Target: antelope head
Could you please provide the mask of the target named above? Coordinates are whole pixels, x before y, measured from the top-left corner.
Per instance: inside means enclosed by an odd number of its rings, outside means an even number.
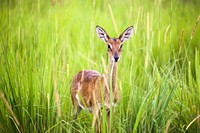
[[[124,30],[118,38],[110,38],[109,36],[104,29],[99,26],[96,26],[96,30],[98,37],[106,43],[108,47],[108,52],[109,58],[111,62],[118,62],[120,59],[120,57],[122,50],[123,43],[130,38],[134,30],[133,26],[131,26]]]

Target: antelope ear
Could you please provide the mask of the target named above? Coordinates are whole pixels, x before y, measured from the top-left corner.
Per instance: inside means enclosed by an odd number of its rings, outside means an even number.
[[[96,26],[96,30],[98,37],[106,43],[107,43],[108,39],[110,38],[107,34],[105,30],[99,26]]]
[[[130,38],[134,30],[133,26],[128,27],[125,31],[124,29],[124,32],[119,36],[119,40],[120,39],[122,43]]]

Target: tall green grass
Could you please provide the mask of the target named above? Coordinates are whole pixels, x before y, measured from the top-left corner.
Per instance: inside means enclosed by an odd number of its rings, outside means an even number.
[[[80,70],[85,69],[94,69],[104,74],[102,58],[107,59],[107,52],[105,44],[96,37],[95,26],[100,25],[107,31],[110,36],[116,37],[126,28],[131,25],[135,27],[135,32],[131,39],[124,44],[122,57],[118,64],[118,75],[117,82],[120,93],[120,99],[113,113],[112,119],[111,132],[200,132],[200,50],[200,33],[199,18],[200,12],[199,8],[200,4],[198,0],[194,1],[180,0],[156,0],[152,1],[142,0],[137,0],[133,1],[125,0],[122,2],[106,0],[102,2],[89,0],[85,1],[67,1],[57,0],[52,7],[51,1],[9,0],[8,1],[2,0],[0,8],[0,106],[0,132],[91,132],[92,115],[82,111],[76,121],[72,116],[72,107],[70,93],[70,87],[73,76]],[[106,132],[105,116],[103,119],[103,131]]]

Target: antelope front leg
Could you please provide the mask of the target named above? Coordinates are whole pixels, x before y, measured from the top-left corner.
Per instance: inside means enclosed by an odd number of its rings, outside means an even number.
[[[109,132],[110,128],[110,110],[109,110],[105,113],[107,113],[106,115],[107,121],[107,125],[108,123],[107,128],[107,132]]]
[[[78,119],[77,118],[82,108],[78,105],[76,106],[74,106],[73,109],[74,112],[73,117],[74,119]]]
[[[100,127],[100,121],[99,123],[100,119],[99,118],[100,114],[100,110],[96,108],[96,109],[93,110],[93,119],[92,128],[96,127],[95,128],[95,132],[98,133],[100,133],[101,132]]]

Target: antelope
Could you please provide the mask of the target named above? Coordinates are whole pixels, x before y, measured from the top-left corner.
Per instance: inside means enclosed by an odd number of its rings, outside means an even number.
[[[89,110],[89,111],[94,114],[92,127],[95,127],[96,132],[100,131],[98,125],[100,112],[103,107],[105,107],[107,119],[107,126],[109,129],[110,123],[110,111],[111,107],[115,106],[117,101],[119,100],[118,88],[117,87],[116,81],[117,63],[120,59],[123,43],[130,38],[132,34],[134,29],[133,26],[131,26],[124,30],[118,38],[110,38],[109,36],[104,29],[99,26],[96,26],[96,30],[98,37],[105,42],[108,48],[108,50],[107,48],[110,63],[110,67],[109,72],[106,76],[101,74],[94,70],[83,70],[77,73],[73,79],[72,83],[71,92],[72,105],[73,109],[75,112],[75,117],[77,117],[79,113],[82,109],[85,110]],[[112,90],[112,99],[110,99],[110,94]],[[105,102],[102,102],[102,98],[103,100]],[[110,105],[112,100],[112,105]],[[112,80],[111,82],[109,81]]]

